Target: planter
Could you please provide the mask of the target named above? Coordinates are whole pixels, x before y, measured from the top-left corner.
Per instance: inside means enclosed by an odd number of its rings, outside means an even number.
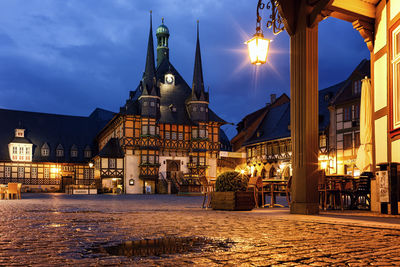
[[[214,210],[251,210],[255,207],[254,192],[248,192],[240,191],[238,192],[212,192],[211,201],[211,205]]]

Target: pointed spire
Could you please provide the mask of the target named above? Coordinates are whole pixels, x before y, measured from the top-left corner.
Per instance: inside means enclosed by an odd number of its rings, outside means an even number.
[[[192,95],[193,97],[193,93],[198,99],[203,93],[204,95],[204,90],[203,75],[201,57],[200,47],[199,36],[199,21],[197,21],[197,41],[196,46],[195,61],[193,78],[192,89]]]
[[[152,27],[152,11],[150,11],[150,27],[148,43],[146,60],[145,71],[143,75],[143,80],[146,85],[147,85],[152,82],[155,77],[155,73],[156,73],[155,69],[154,50],[153,42]]]

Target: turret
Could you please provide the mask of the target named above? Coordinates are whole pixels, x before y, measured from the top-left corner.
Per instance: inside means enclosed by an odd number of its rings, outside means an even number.
[[[162,18],[162,24],[158,27],[156,31],[157,43],[157,67],[159,66],[164,59],[169,60],[169,54],[168,41],[170,34],[169,35],[169,30],[165,24],[164,26],[164,18]]]
[[[197,37],[195,57],[194,71],[193,78],[192,89],[192,93],[186,101],[188,111],[192,120],[195,121],[208,121],[208,113],[209,95],[204,89],[204,85],[202,67],[200,47],[199,34],[199,23],[197,20]]]
[[[159,118],[160,112],[160,90],[157,84],[155,65],[154,54],[153,38],[152,31],[152,14],[150,11],[150,27],[148,43],[146,60],[145,71],[143,75],[142,81],[140,83],[140,88],[141,94],[139,98],[140,105],[141,115],[147,117]]]

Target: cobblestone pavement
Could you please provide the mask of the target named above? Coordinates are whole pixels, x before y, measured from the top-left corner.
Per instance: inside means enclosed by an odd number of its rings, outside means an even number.
[[[193,265],[201,266],[226,265],[262,266],[269,265],[348,265],[352,266],[379,265],[400,265],[400,219],[395,217],[368,216],[364,213],[327,213],[317,216],[290,215],[287,209],[259,209],[249,212],[227,212],[200,209],[202,197],[180,197],[164,195],[124,196],[99,195],[95,196],[71,196],[60,194],[25,194],[23,200],[0,200],[0,265],[68,265],[81,266],[104,265],[168,265],[172,266]],[[93,253],[91,249],[102,244],[118,244],[125,241],[149,238],[158,238],[165,236],[177,236],[182,237],[195,236],[233,242],[231,249],[219,249],[215,251],[192,252],[140,258],[136,257],[114,256],[103,253]]]

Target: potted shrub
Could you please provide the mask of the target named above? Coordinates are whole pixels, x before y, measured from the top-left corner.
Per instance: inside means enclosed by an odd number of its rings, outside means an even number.
[[[254,208],[255,204],[254,196],[253,192],[247,192],[248,177],[247,176],[234,171],[228,171],[230,172],[225,172],[219,175],[217,178],[215,186],[215,192],[212,192],[211,201],[211,205],[213,209],[218,210],[251,210]]]

